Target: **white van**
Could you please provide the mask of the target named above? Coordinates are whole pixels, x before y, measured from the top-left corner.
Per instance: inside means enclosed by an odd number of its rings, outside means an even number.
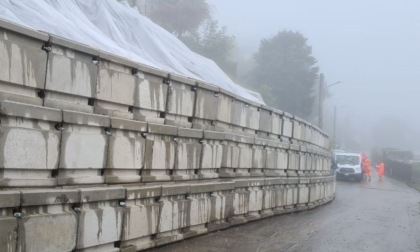
[[[359,153],[337,152],[335,153],[334,154],[334,160],[336,164],[337,169],[336,170],[336,175],[337,179],[341,179],[350,178],[354,179],[357,181],[361,181],[363,178],[362,166],[361,161],[361,154]]]

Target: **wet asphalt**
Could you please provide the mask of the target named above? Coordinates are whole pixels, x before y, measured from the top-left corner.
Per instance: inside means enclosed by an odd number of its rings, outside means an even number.
[[[375,174],[370,182],[337,181],[336,198],[330,203],[312,210],[303,212],[277,216],[194,238],[149,251],[158,252],[187,252],[192,251],[217,252],[221,251],[232,252],[277,251],[367,251],[420,251],[420,193],[401,182],[386,178],[379,180]]]

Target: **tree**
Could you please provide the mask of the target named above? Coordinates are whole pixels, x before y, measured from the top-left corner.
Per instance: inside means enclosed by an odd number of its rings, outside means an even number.
[[[186,34],[186,35],[180,38],[189,48],[195,52],[213,60],[221,68],[229,75],[234,78],[236,74],[236,62],[231,60],[232,56],[231,53],[235,47],[235,37],[227,34],[227,28],[225,27],[219,28],[217,21],[213,20],[209,20],[204,23],[202,28],[200,30],[193,33]]]
[[[235,37],[227,34],[227,28],[224,26],[220,28],[217,21],[212,19],[210,7],[205,0],[158,0],[156,10],[149,15],[152,20],[176,36],[188,46],[193,51],[206,57],[211,59],[231,77],[234,78],[236,74],[236,62],[232,61],[232,52],[235,47]]]
[[[186,32],[190,32],[191,33],[197,31],[202,24],[207,20],[211,19],[211,14],[210,7],[206,1],[207,0],[158,0],[156,4],[157,6],[156,10],[151,13],[149,17],[156,23],[175,35],[179,38]]]
[[[250,86],[260,92],[267,104],[278,108],[309,120],[314,106],[315,97],[314,92],[314,86],[317,82],[319,69],[315,64],[317,63],[316,59],[312,56],[312,48],[307,43],[307,39],[300,32],[282,31],[270,39],[262,39],[259,50],[254,56],[256,66],[251,72],[248,79]]]

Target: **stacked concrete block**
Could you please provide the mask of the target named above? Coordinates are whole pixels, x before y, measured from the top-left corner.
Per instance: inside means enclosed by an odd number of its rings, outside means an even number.
[[[154,186],[146,186],[127,188],[127,192],[126,207],[124,208],[123,227],[121,239],[121,248],[128,248],[132,247],[136,251],[151,248],[155,246],[155,238],[158,232],[158,228],[160,219],[160,215],[163,204],[160,200],[162,189],[162,185],[156,185]]]
[[[235,182],[234,205],[234,211],[233,215],[230,219],[230,221],[233,225],[247,222],[248,221],[256,220],[262,218],[260,213],[263,207],[263,193],[262,189],[264,185],[264,179],[236,179]]]
[[[261,215],[263,217],[268,217],[274,215],[273,208],[274,210],[277,206],[277,189],[280,183],[279,179],[274,178],[264,179],[264,186],[262,187],[263,195],[263,202],[262,206]]]
[[[53,176],[59,164],[59,155],[61,132],[56,128],[62,122],[62,113],[60,110],[47,108],[8,101],[0,101],[0,121],[1,119],[0,133],[1,152],[0,159],[0,187],[49,187],[57,185],[57,181]]]
[[[318,177],[312,177],[310,180],[311,183],[309,185],[309,201],[308,208],[313,208],[319,205],[319,201],[321,197],[320,194],[320,184],[322,180]]]
[[[228,222],[228,218],[233,215],[234,207],[234,194],[235,184],[232,180],[228,182],[221,182],[213,183],[210,188],[206,185],[207,190],[210,194],[209,202],[210,200],[209,221],[207,224],[207,228],[209,232],[222,229],[229,227],[230,223]]]
[[[99,53],[98,73],[98,79],[94,97],[95,99],[91,105],[94,106],[94,112],[98,114],[128,119],[134,119],[133,108],[139,97],[139,79],[137,75],[137,64],[122,58],[102,52]]]
[[[235,172],[237,178],[238,177],[248,177],[253,175],[253,174],[251,174],[253,166],[253,145],[255,141],[253,137],[250,137],[242,135],[233,135],[233,134],[229,136],[233,136],[236,140],[237,138],[239,153],[239,160],[237,168]],[[261,154],[262,156],[263,152],[262,150],[256,154],[257,160],[259,159],[258,155]],[[255,174],[256,175],[260,174],[260,172],[256,172],[259,174]]]
[[[143,122],[116,118],[111,118],[111,123],[109,141],[108,146],[107,163],[104,174],[105,178],[105,183],[109,184],[124,183],[139,183],[141,180],[141,170],[144,166],[146,141],[144,135],[147,130],[147,123]]]
[[[213,179],[219,177],[219,172],[222,166],[223,152],[223,142],[225,139],[225,134],[220,132],[210,131],[204,131],[204,138],[202,141],[202,148],[201,157],[200,168],[198,172],[199,179]],[[225,155],[225,161],[227,158]]]
[[[4,20],[0,20],[0,100],[8,100],[35,105],[42,105],[42,99],[37,95],[44,96],[39,91],[44,89],[45,77],[45,71],[47,63],[47,53],[42,50],[44,43],[48,40],[49,36],[43,33],[28,29],[18,25],[10,23]]]
[[[178,184],[174,185],[163,185],[160,200],[161,205],[158,224],[158,233],[156,243],[157,246],[184,239],[184,232],[185,228],[189,227],[189,222],[190,212],[189,212],[191,200],[188,196],[190,192],[190,186],[186,184]]]
[[[294,117],[292,121],[293,127],[293,131],[292,136],[295,143],[300,143],[300,142],[302,139],[302,129],[303,125],[300,118]]]
[[[286,183],[285,190],[285,204],[284,208],[285,212],[291,212],[295,210],[296,209],[296,205],[298,202],[298,197],[299,187],[298,189],[299,178],[288,178]]]
[[[297,186],[298,191],[298,195],[297,210],[304,210],[308,209],[309,198],[310,190],[309,183],[310,185],[310,178],[301,178],[299,179],[299,183]]]
[[[138,65],[138,69],[134,69],[133,72],[137,77],[138,87],[135,93],[136,99],[133,109],[134,119],[155,123],[163,124],[164,122],[166,107],[168,92],[168,87],[170,83],[167,73],[159,70],[142,65]]]
[[[292,177],[298,176],[298,172],[300,168],[300,146],[296,144],[289,144],[290,147],[288,151],[288,164],[287,175],[290,176],[294,176]]]
[[[99,251],[116,252],[120,250],[114,247],[114,243],[120,241],[121,237],[123,220],[124,206],[126,195],[126,190],[123,188],[117,187],[105,188],[86,188],[80,189],[80,207],[75,209],[78,213],[78,223],[77,242],[76,251]]]
[[[290,114],[253,102],[213,85],[156,69],[52,35],[48,35],[0,20],[0,190],[11,189],[20,191],[0,191],[0,251],[40,250],[45,251],[136,251],[150,248],[264,217],[312,208],[332,200],[335,194],[335,177],[331,176],[327,137],[320,129]]]
[[[178,130],[178,137],[176,143],[175,165],[173,173],[173,180],[177,181],[180,180],[195,180],[199,178],[199,169],[201,162],[202,150],[202,146],[201,141],[203,137],[203,130],[192,129],[180,128]]]
[[[288,113],[284,112],[283,116],[282,133],[281,139],[285,142],[290,142],[293,136],[293,123],[292,121],[293,115],[292,115]]]
[[[60,158],[58,176],[58,185],[100,184],[104,183],[103,170],[106,166],[109,136],[111,135],[110,124],[111,126],[110,118],[106,116],[96,115],[79,112],[69,111],[63,110],[63,120],[61,141],[60,148]]]
[[[250,175],[253,177],[263,177],[264,175],[264,170],[267,166],[267,149],[268,141],[264,139],[258,138],[254,138],[254,143],[252,153],[252,167],[250,171]]]
[[[63,38],[51,35],[48,43],[45,48],[48,52],[48,62],[46,72],[45,92],[44,105],[50,107],[89,113],[93,113],[93,108],[90,101],[94,98],[96,88],[98,67],[97,65],[99,52],[94,49]]]
[[[219,95],[218,93],[218,98],[217,102],[218,102],[217,108],[218,108],[217,114],[214,123],[215,126],[218,130],[228,132],[232,131],[232,105],[234,101],[236,96],[232,93],[228,91],[221,89]]]
[[[260,105],[250,101],[248,101],[237,96],[233,100],[231,107],[231,120],[232,128],[233,132],[240,134],[248,134],[255,135],[255,133],[259,128],[259,124],[260,116],[259,109]]]
[[[239,139],[235,134],[229,133],[225,133],[224,135],[224,139],[222,147],[222,154],[223,152],[221,167],[219,174],[220,178],[231,178],[236,177],[236,172],[239,166],[240,152],[239,143]]]
[[[300,145],[299,160],[299,166],[298,175],[301,176],[306,176],[308,173],[309,168],[308,165],[308,161],[307,163],[308,158],[307,149],[305,145]]]
[[[169,76],[170,84],[168,88],[168,93],[166,107],[165,124],[187,128],[191,128],[193,119],[194,110],[196,99],[196,81],[192,79],[188,79],[183,77],[171,74]]]
[[[259,124],[258,135],[263,138],[268,138],[274,140],[272,141],[277,140],[281,138],[282,132],[283,121],[282,118],[283,112],[263,105],[259,109],[260,117]]]
[[[20,216],[19,220],[18,239],[18,247],[17,251],[44,251],[48,252],[59,251],[74,251],[77,242],[78,214],[72,208],[74,205],[79,203],[80,199],[79,190],[75,189],[42,189],[34,190],[23,190],[21,193],[20,212],[15,212],[15,215]]]
[[[20,216],[14,214],[20,214],[17,210],[20,206],[21,193],[17,191],[0,191],[0,251],[12,252],[16,251],[17,240],[18,236],[18,220],[19,219],[15,218]]]
[[[196,98],[194,112],[193,123],[192,127],[197,129],[214,130],[215,128],[215,121],[217,117],[218,113],[219,97],[220,88],[219,87],[201,82],[197,82]]]
[[[142,172],[142,182],[166,181],[170,181],[174,172],[176,157],[178,134],[178,127],[154,124],[148,123],[148,131],[146,139],[145,160],[144,166]]]
[[[288,168],[288,155],[287,151],[289,147],[289,144],[280,142],[272,141],[267,140],[266,153],[266,163],[264,169],[264,176],[269,177],[286,176],[286,172]]]

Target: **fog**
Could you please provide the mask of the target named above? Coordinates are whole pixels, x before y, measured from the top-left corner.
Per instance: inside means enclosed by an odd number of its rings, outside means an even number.
[[[331,136],[333,125],[333,107],[337,105],[337,139],[341,139],[341,144],[355,140],[360,148],[367,149],[375,146],[420,149],[420,119],[419,115],[420,103],[420,2],[415,0],[402,1],[380,0],[333,1],[321,0],[302,0],[294,1],[264,0],[258,1],[244,0],[238,1],[208,0],[213,7],[213,14],[220,23],[227,26],[230,33],[236,37],[238,54],[250,58],[258,49],[261,38],[269,38],[282,30],[299,31],[306,36],[313,49],[313,54],[318,60],[320,71],[325,74],[328,85],[339,81],[343,83],[329,88],[330,97],[325,101],[324,128]],[[379,128],[382,135],[378,136]]]

